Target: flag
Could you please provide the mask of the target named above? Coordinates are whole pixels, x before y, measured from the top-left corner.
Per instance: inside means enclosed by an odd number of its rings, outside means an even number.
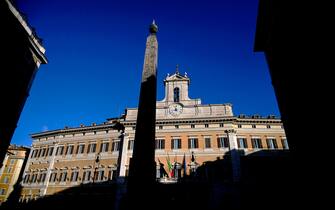
[[[195,158],[194,153],[192,150],[191,162],[195,162]]]
[[[183,174],[184,178],[186,175],[187,166],[186,165],[186,161],[185,152],[184,154],[183,160],[182,164],[184,176]]]
[[[170,174],[170,177],[173,177],[173,170],[171,169],[173,169],[172,165],[170,161],[169,155],[167,155],[167,158],[168,170]]]

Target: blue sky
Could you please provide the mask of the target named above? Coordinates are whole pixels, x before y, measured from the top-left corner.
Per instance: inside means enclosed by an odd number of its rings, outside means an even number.
[[[18,1],[18,8],[27,15],[29,23],[34,27],[43,41],[49,63],[40,67],[33,84],[11,143],[31,145],[30,134],[48,130],[59,129],[65,126],[75,127],[81,124],[102,123],[107,118],[120,116],[127,107],[137,107],[146,40],[149,25],[154,18],[159,28],[157,36],[159,44],[158,63],[158,100],[163,99],[163,80],[168,73],[173,73],[177,63],[181,73],[187,72],[191,79],[190,98],[201,98],[203,104],[232,103],[234,114],[244,114],[279,115],[278,109],[266,62],[263,53],[253,53],[258,0],[207,0],[199,1],[165,0],[97,0],[93,1],[65,0],[49,1],[43,0],[25,1]]]

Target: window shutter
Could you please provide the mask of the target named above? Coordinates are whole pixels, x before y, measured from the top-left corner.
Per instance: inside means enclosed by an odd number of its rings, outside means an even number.
[[[264,148],[263,147],[261,139],[258,139],[259,144],[260,148]]]
[[[224,137],[224,147],[228,148],[229,146],[229,142],[228,138]]]
[[[191,148],[191,139],[188,139],[188,148]]]
[[[172,139],[171,142],[171,149],[174,149],[174,139]]]
[[[274,148],[278,148],[277,142],[276,139],[273,139]]]

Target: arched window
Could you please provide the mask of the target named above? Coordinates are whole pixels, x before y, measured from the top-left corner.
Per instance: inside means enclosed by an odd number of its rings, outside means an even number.
[[[180,99],[179,94],[179,88],[177,87],[175,88],[174,89],[174,102],[179,102]]]

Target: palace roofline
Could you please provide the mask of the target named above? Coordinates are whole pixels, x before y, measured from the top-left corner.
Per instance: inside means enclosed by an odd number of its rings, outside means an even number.
[[[121,129],[122,125],[121,124],[117,122],[113,123],[109,123],[105,122],[105,123],[97,125],[94,122],[93,124],[89,126],[85,126],[82,124],[81,123],[81,127],[77,127],[71,128],[67,126],[64,127],[64,129],[58,129],[50,131],[47,131],[30,134],[31,137],[34,138],[42,137],[51,135],[64,134],[79,132],[88,131],[105,130],[103,129],[117,128]]]
[[[11,144],[8,148],[8,150],[25,150],[29,149],[29,147],[21,145]]]
[[[281,119],[276,117],[272,118],[267,117],[259,118],[252,118],[252,116],[247,116],[242,118],[234,116],[223,116],[221,117],[211,117],[195,118],[191,118],[171,119],[160,119],[156,121],[156,124],[160,124],[158,125],[164,124],[183,123],[187,123],[194,122],[192,123],[203,122],[218,122],[231,121],[247,123],[265,123],[263,122],[272,123],[281,123]],[[129,120],[127,121],[121,121],[121,123],[126,125],[129,124],[136,124],[136,120]]]

